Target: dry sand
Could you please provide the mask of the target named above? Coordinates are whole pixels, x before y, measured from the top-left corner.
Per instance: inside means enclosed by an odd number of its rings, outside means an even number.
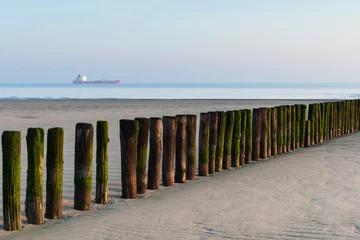
[[[222,101],[218,100],[204,101],[132,101],[79,101],[75,103],[71,101],[6,101],[1,104],[1,131],[13,129],[22,130],[24,140],[27,127],[42,126],[46,128],[53,126],[63,126],[65,130],[64,200],[66,204],[63,211],[68,211],[63,220],[49,220],[46,224],[39,226],[31,226],[24,223],[25,229],[13,233],[5,232],[0,233],[0,239],[205,239],[360,239],[360,177],[357,171],[360,166],[360,148],[357,143],[360,139],[360,134],[355,134],[331,140],[314,147],[301,149],[284,155],[254,164],[182,184],[149,193],[135,200],[120,200],[120,164],[118,132],[118,119],[123,118],[146,117],[186,113],[198,113],[202,111],[251,108],[258,106],[272,106],[286,103],[291,104],[295,102],[314,102],[312,101]],[[100,119],[110,120],[109,168],[110,188],[112,200],[110,204],[102,206],[94,206],[94,210],[85,212],[71,211],[73,192],[73,160],[74,130],[76,122],[85,121],[95,123]],[[26,156],[23,150],[22,181],[22,201],[25,196]]]

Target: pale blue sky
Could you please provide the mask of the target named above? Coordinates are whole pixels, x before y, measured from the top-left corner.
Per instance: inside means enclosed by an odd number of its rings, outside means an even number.
[[[89,79],[121,79],[125,82],[154,81],[262,81],[310,81],[357,82],[360,76],[360,0],[354,0],[179,0],[86,1],[16,0],[10,1],[0,0],[0,82],[28,83],[32,82],[69,83],[79,73],[86,74]]]

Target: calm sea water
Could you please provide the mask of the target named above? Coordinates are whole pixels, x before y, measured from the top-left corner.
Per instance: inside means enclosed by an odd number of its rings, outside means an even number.
[[[302,85],[294,83],[290,84],[271,84],[273,85],[260,84],[226,83],[228,84],[204,83],[168,84],[160,83],[156,84],[130,83],[132,84],[112,85],[85,85],[63,84],[0,84],[0,99],[336,99],[357,98],[360,94],[360,87],[343,87],[340,85],[314,85],[310,87],[306,85]]]

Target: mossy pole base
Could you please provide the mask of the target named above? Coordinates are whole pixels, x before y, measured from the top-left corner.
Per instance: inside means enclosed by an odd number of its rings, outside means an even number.
[[[20,207],[20,192],[21,170],[21,131],[4,131],[2,134],[2,177],[3,211],[3,216],[4,230],[9,231],[13,231],[18,230],[22,228],[21,214]]]
[[[311,145],[311,122],[310,120],[306,120],[305,127],[305,137],[304,146],[306,147],[310,147]]]
[[[45,217],[48,219],[58,219],[62,218],[63,177],[63,169],[64,159],[63,154],[64,136],[64,132],[63,128],[49,128],[47,134],[47,142],[46,165],[47,170],[46,191],[46,208]]]
[[[162,173],[162,180],[163,186],[173,186],[174,184],[174,166],[175,150],[176,128],[176,117],[170,116],[164,116],[163,119],[163,150]]]
[[[121,172],[122,194],[121,198],[137,198],[137,179],[136,175],[137,169],[137,150],[138,140],[139,126],[139,122],[135,120],[122,119],[119,121],[120,129],[120,137],[121,159]]]
[[[233,130],[232,142],[231,151],[231,166],[234,167],[238,167],[240,164],[240,150],[241,130],[241,111],[239,110],[235,110],[234,112],[235,114]]]
[[[210,130],[209,149],[209,166],[208,168],[209,174],[213,174],[215,171],[216,150],[217,146],[217,142],[218,126],[218,112],[209,112],[210,116]]]
[[[197,115],[187,115],[187,121],[186,125],[187,135],[187,144],[186,165],[186,179],[189,180],[194,180],[196,176],[196,166],[197,156],[196,151],[197,153],[196,140],[196,133]]]
[[[251,163],[252,153],[252,148],[253,150],[252,143],[252,113],[250,109],[243,110],[246,112],[246,141],[245,158],[245,164],[249,164]]]
[[[147,178],[146,165],[148,149],[149,138],[149,134],[150,122],[149,118],[145,118],[141,117],[143,118],[135,118],[136,121],[138,121],[139,129],[138,135],[137,154],[137,171],[136,175],[137,179],[137,194],[143,194],[146,192],[147,186]]]
[[[278,108],[277,107],[273,107],[275,108],[272,108],[271,117],[271,142],[272,140],[271,147],[271,155],[276,157],[278,148],[277,145],[277,131],[278,133],[277,126],[277,112]]]
[[[108,144],[109,140],[108,133],[108,121],[97,121],[96,134],[96,141],[97,145],[96,154],[96,189],[95,202],[99,204],[106,204],[108,201]]]
[[[216,153],[215,166],[215,171],[217,172],[221,172],[223,167],[223,163],[224,143],[225,136],[226,120],[226,113],[223,111],[219,111],[218,114],[218,131],[217,138],[218,136],[217,143]]]
[[[226,114],[226,121],[225,136],[224,143],[223,162],[223,169],[225,170],[229,170],[231,166],[231,150],[232,144],[233,130],[235,115],[236,114],[232,111],[227,111]]]
[[[26,137],[27,147],[28,166],[27,173],[26,197],[25,202],[25,212],[28,224],[43,224],[44,222],[43,201],[42,197],[43,191],[42,186],[44,158],[44,128],[28,128]]]
[[[240,148],[240,159],[239,163],[240,165],[244,165],[245,164],[246,148],[246,140],[247,122],[247,112],[243,110],[241,112],[241,131]]]
[[[149,151],[148,168],[148,178],[147,189],[156,189],[156,190],[160,189],[160,170],[162,155],[162,119],[153,117],[154,118],[150,118],[150,132],[149,143],[150,147]]]
[[[176,154],[175,163],[175,182],[178,183],[185,183],[186,181],[186,153],[187,155],[186,149],[187,145],[186,126],[187,116],[185,115],[178,115],[176,116],[177,120],[176,145],[175,150],[176,151],[175,156]]]
[[[88,123],[76,123],[75,144],[75,167],[74,182],[75,186],[74,199],[74,209],[79,210],[89,210],[91,207],[92,176],[92,169],[93,147],[93,128],[92,124]]]
[[[267,155],[268,151],[268,146],[267,148],[268,140],[268,128],[269,130],[267,115],[268,117],[268,109],[266,108],[260,108],[261,114],[261,127],[260,146],[260,158],[265,159],[269,156]]]
[[[208,175],[209,155],[209,145],[210,125],[210,114],[208,113],[200,113],[200,117],[199,136],[199,142],[198,163],[198,172],[199,176],[206,176]]]

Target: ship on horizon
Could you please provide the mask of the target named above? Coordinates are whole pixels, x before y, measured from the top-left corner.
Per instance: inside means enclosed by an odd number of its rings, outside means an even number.
[[[73,84],[122,84],[122,80],[103,80],[105,79],[97,80],[92,80],[88,81],[86,76],[84,75],[78,74],[77,78],[73,80]]]

